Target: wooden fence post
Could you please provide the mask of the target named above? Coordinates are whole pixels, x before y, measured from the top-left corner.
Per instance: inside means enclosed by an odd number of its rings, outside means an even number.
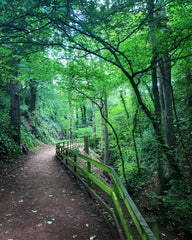
[[[74,160],[75,164],[77,161],[77,157],[78,156],[74,155]],[[74,164],[74,172],[76,173],[77,172],[77,168]]]
[[[87,170],[90,174],[91,172],[91,163],[89,162],[87,162]],[[88,176],[87,179],[87,183],[90,188],[92,185],[92,183],[90,179],[89,178]]]

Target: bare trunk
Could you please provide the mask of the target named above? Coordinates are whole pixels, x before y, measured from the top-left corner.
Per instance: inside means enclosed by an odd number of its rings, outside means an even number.
[[[73,125],[72,112],[72,103],[71,99],[69,99],[69,103],[70,117],[70,139],[72,142],[73,138]]]
[[[152,74],[152,88],[154,105],[155,111],[155,115],[156,123],[159,127],[161,130],[161,124],[162,126],[161,119],[161,112],[160,97],[158,85],[157,70],[157,52],[156,45],[155,26],[155,17],[153,12],[154,6],[154,0],[148,0],[148,8],[149,12],[151,12],[149,19],[149,25],[151,36],[152,55],[151,64],[153,65]],[[163,164],[161,158],[162,147],[158,144],[157,145],[157,153],[156,157],[158,177],[160,189],[160,194],[164,189],[164,184],[165,180],[163,168]]]
[[[81,106],[81,110],[82,122],[82,127],[86,127],[87,123],[86,114],[86,107],[83,103]]]
[[[108,165],[109,163],[109,145],[108,134],[108,130],[107,123],[105,123],[104,128],[104,135],[105,143],[104,147],[105,145],[104,150],[104,163]],[[105,95],[104,98],[105,96],[104,102],[105,100],[105,110],[104,114],[106,119],[108,119],[108,110],[107,95],[105,91]]]
[[[95,105],[92,101],[92,121],[93,135],[93,149],[96,150],[96,130],[95,115]]]
[[[176,142],[174,126],[173,121],[173,113],[172,98],[172,94],[171,75],[171,65],[169,60],[168,58],[166,59],[162,59],[160,63],[159,64],[159,75],[161,90],[161,95],[160,93],[161,99],[163,114],[164,130],[166,142],[169,147],[174,149],[176,146]],[[162,62],[165,61],[164,63]]]
[[[20,102],[19,87],[19,83],[17,79],[12,79],[10,81],[10,101],[11,99],[10,107],[11,125],[11,129],[13,129],[13,133],[12,131],[13,137],[14,139],[17,144],[21,147],[21,131],[20,126],[21,128],[21,123],[20,114],[21,116],[20,109]],[[17,69],[13,74],[14,77],[17,78],[18,76],[18,74]]]
[[[101,106],[102,102],[100,105],[101,121],[100,119],[101,133],[101,160],[102,158],[104,162],[104,140],[105,142],[104,135],[104,126],[105,122],[103,116],[104,112],[102,107],[101,109]]]
[[[168,147],[168,159],[169,165],[170,175],[174,175],[175,179],[179,177],[181,173],[178,164],[176,150],[176,141],[174,125],[173,120],[173,106],[172,95],[171,74],[171,65],[168,57],[164,57],[159,63],[159,70],[160,88],[161,92],[160,92],[163,115],[164,131],[164,132],[166,143]]]
[[[137,145],[136,142],[135,133],[137,125],[137,121],[138,107],[135,113],[135,115],[133,121],[133,128],[132,133],[134,146],[135,152],[136,160],[138,171],[139,174],[140,172],[140,163],[138,155]]]

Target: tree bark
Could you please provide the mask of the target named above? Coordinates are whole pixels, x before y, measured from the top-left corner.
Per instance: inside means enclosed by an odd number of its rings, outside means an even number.
[[[155,112],[155,117],[157,125],[159,125],[160,129],[162,124],[161,119],[161,112],[160,95],[158,86],[157,67],[157,52],[156,45],[155,26],[155,17],[153,12],[154,6],[155,8],[154,1],[155,0],[148,0],[147,5],[148,3],[147,7],[150,14],[151,13],[149,17],[149,25],[151,37],[152,56],[151,63],[153,67],[152,70],[152,89],[153,97]],[[157,167],[158,176],[160,191],[160,195],[164,189],[165,178],[163,168],[163,164],[161,158],[162,147],[158,144],[157,145],[157,153],[156,157]]]
[[[109,144],[108,133],[108,129],[107,124],[105,121],[104,130],[104,141],[105,139],[104,143],[105,141],[104,148],[104,163],[107,165],[109,165],[110,161],[109,163]],[[107,95],[105,91],[104,98],[105,109],[104,113],[105,119],[108,119],[108,108]]]
[[[83,103],[81,106],[81,110],[82,122],[82,126],[85,127],[86,127],[87,123],[86,114],[86,107]]]
[[[14,80],[13,77],[10,81],[10,113],[11,121],[10,119],[11,129],[13,129],[13,133],[12,131],[14,141],[18,144],[19,147],[21,147],[21,122],[20,115],[21,117],[20,108],[20,102],[19,85],[19,81],[17,80],[18,74],[18,70],[15,70],[13,74]]]
[[[137,125],[137,121],[138,107],[135,113],[135,115],[133,121],[133,127],[132,134],[134,146],[135,151],[136,161],[137,165],[138,173],[140,173],[140,163],[138,155],[137,145],[136,142],[135,133]]]
[[[104,115],[103,106],[101,106],[102,104],[101,102],[99,108],[100,109],[101,117],[100,123],[101,129],[101,160],[102,158],[104,162],[104,147],[105,143],[103,142],[105,142],[104,131],[104,126],[105,124],[103,116]]]
[[[92,121],[93,135],[93,149],[96,150],[96,130],[95,115],[95,105],[92,101]]]
[[[72,102],[70,98],[69,100],[69,104],[70,118],[70,139],[72,142],[73,138],[73,125],[72,112]]]

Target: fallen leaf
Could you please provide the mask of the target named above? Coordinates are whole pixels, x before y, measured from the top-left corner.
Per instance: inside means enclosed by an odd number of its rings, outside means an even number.
[[[47,221],[47,224],[51,225],[53,222],[51,221]]]
[[[160,234],[165,237],[166,237],[166,234],[162,233]]]
[[[92,237],[91,235],[90,240],[94,240],[95,237],[96,239],[96,235],[93,236]]]
[[[7,216],[11,216],[13,215],[9,213],[9,214],[4,215],[6,216],[9,217]]]
[[[40,227],[44,224],[41,223],[36,225],[38,227]]]

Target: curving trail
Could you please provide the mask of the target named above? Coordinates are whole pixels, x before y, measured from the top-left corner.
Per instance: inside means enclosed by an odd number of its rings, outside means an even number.
[[[14,167],[10,168],[10,165],[3,163],[0,166],[0,172],[1,176],[0,181],[0,240],[86,240],[119,240],[116,228],[111,224],[107,223],[103,217],[97,212],[93,202],[76,184],[72,177],[63,170],[54,159],[56,148],[41,144],[41,150],[29,153],[18,160],[17,164],[13,164]]]

